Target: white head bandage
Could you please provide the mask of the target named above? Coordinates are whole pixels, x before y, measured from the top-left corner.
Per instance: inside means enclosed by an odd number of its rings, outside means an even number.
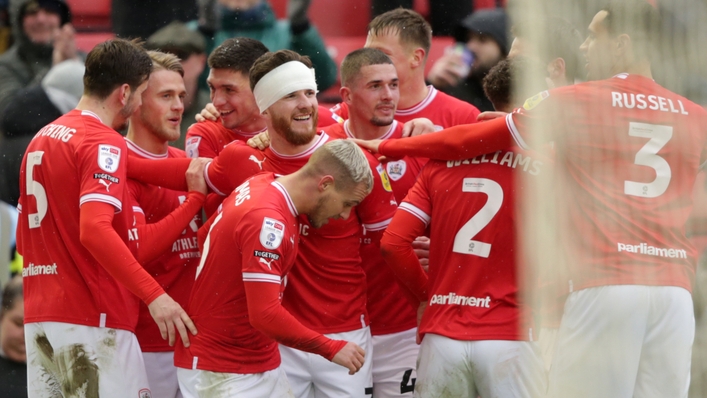
[[[314,69],[311,69],[299,61],[290,61],[272,70],[262,77],[255,86],[253,92],[255,99],[261,113],[262,113],[273,104],[285,96],[296,91],[307,89],[317,91],[317,87],[314,75]]]

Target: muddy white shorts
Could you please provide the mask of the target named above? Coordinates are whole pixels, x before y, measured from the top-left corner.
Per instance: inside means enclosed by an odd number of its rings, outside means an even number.
[[[232,397],[265,398],[293,398],[292,393],[284,371],[279,367],[270,371],[252,374],[221,373],[195,369],[188,369],[178,368],[177,372],[180,388],[184,397],[189,398]]]
[[[370,397],[372,392],[372,363],[371,358],[373,351],[369,326],[355,331],[324,335],[330,339],[350,341],[360,346],[366,352],[364,364],[356,374],[349,376],[348,369],[329,361],[321,356],[301,351],[281,345],[279,346],[282,359],[282,367],[285,371],[296,398],[326,398],[330,397],[343,398],[363,398]]]
[[[28,386],[28,394],[30,398],[41,398],[59,396],[67,397],[136,398],[153,398],[148,382],[142,355],[137,339],[133,333],[125,330],[52,322],[40,322],[25,324],[25,333],[27,356]]]
[[[428,333],[424,337],[420,349],[415,396],[417,398],[460,397],[507,398],[543,397],[546,390],[544,367],[538,347],[535,342],[495,340],[469,341],[454,340],[443,336]]]

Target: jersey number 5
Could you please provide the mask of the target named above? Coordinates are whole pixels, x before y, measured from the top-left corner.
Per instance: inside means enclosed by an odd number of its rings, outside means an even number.
[[[629,127],[629,136],[651,138],[636,154],[634,164],[650,167],[655,170],[656,177],[652,182],[648,183],[629,181],[624,181],[624,193],[627,195],[649,198],[654,198],[664,194],[669,185],[671,178],[671,170],[670,166],[666,160],[657,154],[668,142],[672,138],[673,132],[673,126],[658,125],[630,122]]]
[[[30,230],[31,229],[40,227],[41,222],[46,215],[48,208],[48,203],[45,189],[41,184],[33,179],[33,174],[34,166],[40,166],[44,152],[42,151],[36,151],[27,154],[26,167],[26,194],[34,196],[36,201],[37,213],[29,214],[28,217]]]
[[[481,192],[486,194],[488,198],[484,206],[468,221],[464,225],[457,233],[454,240],[453,251],[457,253],[479,256],[479,257],[488,258],[492,244],[473,240],[476,235],[491,222],[502,206],[504,195],[502,187],[496,182],[490,179],[478,178],[463,178],[462,192]]]

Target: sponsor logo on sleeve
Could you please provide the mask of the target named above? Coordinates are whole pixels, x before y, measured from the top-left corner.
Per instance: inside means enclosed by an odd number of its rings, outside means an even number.
[[[195,158],[199,157],[199,150],[198,150],[201,139],[201,137],[191,137],[186,140],[185,145],[185,150],[187,157],[191,158]]]
[[[536,107],[538,105],[544,100],[549,97],[549,92],[546,90],[526,100],[523,106],[524,109],[529,111]]]
[[[379,175],[384,189],[389,192],[392,192],[392,189],[389,178],[386,172],[383,167],[379,164],[376,168],[377,171]]]
[[[265,158],[262,160],[258,159],[255,155],[250,155],[249,160],[250,160],[258,164],[259,168],[262,172],[263,169],[262,164],[263,163],[267,160]]]
[[[254,256],[267,259],[275,260],[279,260],[280,256],[279,254],[266,251],[262,251],[256,250],[254,252]]]
[[[265,248],[272,249],[277,249],[281,245],[284,235],[285,228],[284,223],[274,219],[266,217],[264,218],[259,238],[260,238],[260,242]]]
[[[99,179],[106,180],[112,183],[117,184],[120,182],[119,178],[113,176],[108,174],[102,173],[95,173],[93,176],[94,179]]]
[[[115,172],[118,168],[120,163],[120,149],[114,146],[105,144],[99,144],[98,151],[98,166],[103,170],[107,172],[111,173]]]
[[[406,163],[403,159],[399,161],[391,161],[386,164],[387,173],[392,181],[397,181],[405,175],[406,169]]]

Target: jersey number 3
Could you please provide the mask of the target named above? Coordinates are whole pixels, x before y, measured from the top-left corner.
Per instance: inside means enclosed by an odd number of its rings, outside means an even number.
[[[483,207],[468,221],[467,221],[457,233],[454,240],[453,251],[457,253],[479,256],[479,257],[488,258],[492,244],[473,240],[480,231],[487,226],[499,211],[503,203],[504,193],[502,187],[496,182],[492,180],[483,178],[463,178],[462,192],[480,192],[485,193],[488,197],[487,201]]]
[[[649,198],[654,198],[664,194],[669,185],[671,178],[671,169],[669,163],[663,158],[657,154],[668,142],[672,138],[673,132],[673,126],[658,125],[631,122],[629,126],[629,136],[649,138],[651,139],[636,153],[634,163],[638,165],[650,167],[655,170],[656,177],[652,182],[648,183],[629,181],[624,181],[624,193],[628,195]]]
[[[36,201],[37,213],[29,214],[28,217],[30,230],[31,229],[40,227],[41,222],[46,215],[48,208],[48,202],[45,189],[40,183],[34,180],[33,175],[34,166],[40,166],[44,152],[42,151],[37,151],[27,154],[26,167],[26,194],[34,196]]]

